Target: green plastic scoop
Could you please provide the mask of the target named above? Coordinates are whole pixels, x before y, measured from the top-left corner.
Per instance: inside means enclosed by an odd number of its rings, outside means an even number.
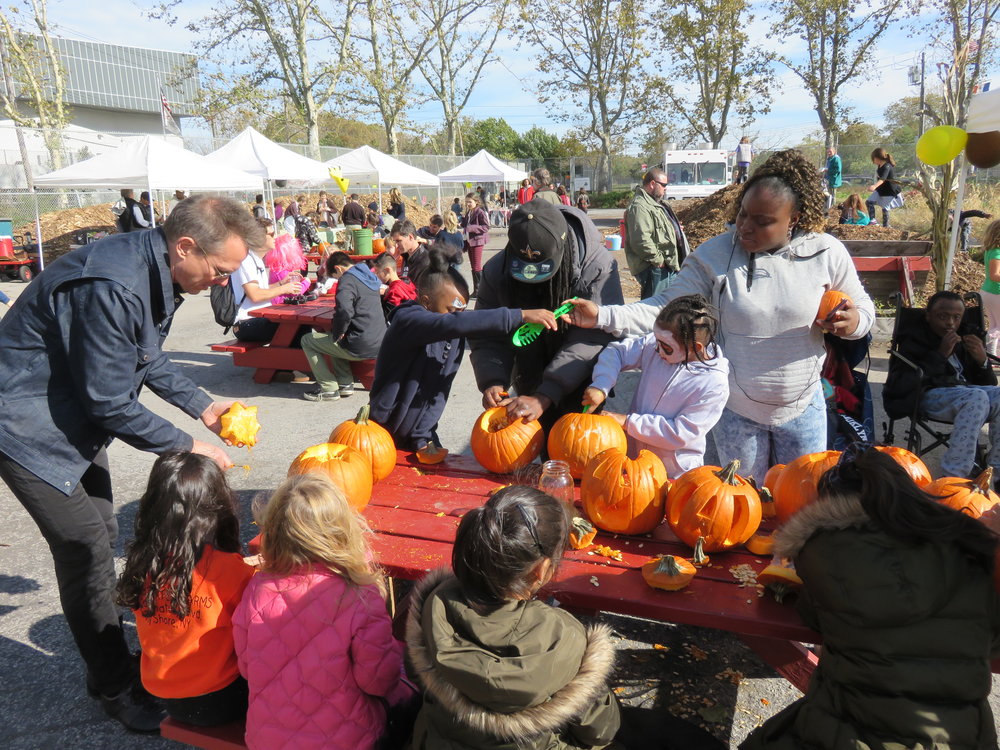
[[[538,338],[545,328],[542,324],[534,323],[525,323],[516,330],[513,335],[512,340],[515,346],[522,347],[528,345]],[[556,309],[553,313],[556,319],[572,311],[574,307],[569,301]],[[577,296],[571,299],[577,299]]]

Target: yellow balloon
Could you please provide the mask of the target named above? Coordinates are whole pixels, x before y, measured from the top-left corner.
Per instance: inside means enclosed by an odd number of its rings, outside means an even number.
[[[965,147],[968,139],[968,134],[962,129],[952,126],[937,126],[927,131],[921,136],[916,145],[916,154],[921,161],[930,166],[938,166],[948,163],[957,157]]]

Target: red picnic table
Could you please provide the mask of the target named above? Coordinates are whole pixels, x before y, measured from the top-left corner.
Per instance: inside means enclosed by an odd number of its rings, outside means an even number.
[[[543,588],[542,597],[553,596],[564,608],[581,613],[612,612],[680,624],[709,627],[733,632],[779,673],[804,692],[818,659],[800,643],[819,643],[821,636],[803,625],[793,605],[777,603],[769,593],[759,596],[757,587],[742,587],[730,569],[738,565],[750,565],[758,574],[770,561],[742,550],[713,554],[709,566],[700,570],[691,584],[679,593],[654,590],[644,583],[639,568],[652,557],[669,554],[691,557],[692,551],[663,526],[655,539],[650,536],[629,537],[599,533],[595,542],[622,551],[622,561],[591,554],[586,550],[567,550],[556,577]],[[374,532],[373,552],[390,577],[417,580],[434,568],[450,566],[455,533],[462,514],[482,504],[493,490],[513,482],[512,477],[487,473],[472,457],[451,455],[441,465],[420,465],[412,453],[399,451],[393,474],[375,485],[372,498],[363,513]]]
[[[254,381],[263,384],[271,383],[277,372],[295,370],[309,373],[310,367],[303,351],[292,344],[302,327],[312,330],[327,331],[331,329],[335,308],[334,295],[324,295],[314,300],[295,305],[285,304],[271,305],[250,311],[251,316],[264,318],[279,324],[269,343],[243,342],[234,340],[212,345],[211,350],[232,353],[234,365],[255,368]],[[352,362],[352,369],[363,386],[370,389],[374,374],[374,360],[363,360],[358,362]]]

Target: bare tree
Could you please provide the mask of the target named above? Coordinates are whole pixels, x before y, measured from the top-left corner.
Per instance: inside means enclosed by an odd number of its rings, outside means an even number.
[[[215,5],[212,13],[188,25],[189,30],[201,36],[196,45],[198,54],[217,60],[222,66],[233,66],[246,71],[244,81],[250,91],[270,82],[276,83],[282,96],[291,104],[306,125],[309,150],[312,158],[320,158],[318,118],[320,110],[336,94],[349,47],[351,22],[359,0],[347,0],[342,4],[329,4],[337,13],[336,18],[322,11],[317,0],[224,0]]]
[[[875,0],[861,4],[848,0],[773,0],[771,4],[772,16],[772,30],[769,36],[774,39],[799,38],[805,43],[806,49],[802,62],[795,62],[786,55],[779,54],[776,58],[797,76],[814,100],[814,107],[825,135],[825,146],[832,147],[839,124],[846,119],[848,108],[840,102],[840,92],[846,85],[865,76],[874,60],[875,44],[890,25],[902,16],[908,0]]]
[[[442,108],[445,145],[450,155],[455,155],[457,146],[461,140],[460,118],[485,68],[496,60],[493,51],[504,24],[511,0],[426,0],[409,6],[409,24],[399,32],[398,41],[409,49],[426,84]],[[427,37],[433,38],[433,46],[420,55],[415,54],[413,43]]]
[[[644,99],[647,77],[643,68],[644,54],[642,36],[647,20],[643,17],[639,0],[521,0],[521,22],[518,29],[529,43],[540,49],[538,66],[541,76],[539,95],[542,102],[550,106],[565,119],[574,120],[589,139],[597,143],[600,149],[600,161],[597,173],[597,189],[606,191],[612,188],[612,145],[630,135],[637,123],[645,118],[649,103]]]
[[[930,7],[937,11],[936,32],[932,46],[944,52],[949,62],[938,64],[941,100],[931,99],[936,105],[925,104],[925,112],[934,126],[945,125],[964,127],[973,90],[981,80],[983,71],[996,62],[998,55],[995,25],[1000,13],[1000,0],[931,0]],[[921,163],[921,191],[932,213],[931,237],[933,242],[931,253],[936,273],[938,291],[945,287],[948,244],[948,211],[953,205],[958,161],[952,161],[940,167],[930,167]]]
[[[71,114],[65,102],[67,79],[48,24],[46,0],[23,0],[22,7],[10,6],[5,13],[0,13],[0,45],[3,49],[3,72],[6,85],[0,93],[3,111],[19,128],[38,128],[49,155],[51,169],[60,169],[63,165],[63,132],[70,121]],[[25,150],[21,148],[28,185],[34,186]],[[23,99],[33,114],[24,113],[18,105],[18,99]]]
[[[359,14],[363,19],[356,28],[352,47],[353,73],[360,83],[352,90],[345,91],[345,95],[378,114],[382,121],[389,150],[394,155],[399,153],[398,130],[404,120],[404,112],[423,101],[415,93],[414,78],[421,58],[434,43],[432,36],[423,35],[408,45],[402,39],[416,36],[400,16],[397,4],[388,0],[360,0]]]
[[[663,48],[672,51],[668,62],[658,65],[665,74],[656,87],[670,107],[667,115],[682,123],[688,140],[709,141],[717,149],[729,131],[732,117],[745,129],[756,116],[765,114],[770,110],[772,81],[771,56],[751,44],[746,30],[753,19],[748,0],[684,0],[669,14],[659,24],[659,40]]]

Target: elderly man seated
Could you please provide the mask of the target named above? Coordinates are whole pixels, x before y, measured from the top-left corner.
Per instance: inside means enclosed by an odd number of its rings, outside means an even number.
[[[941,471],[944,476],[969,477],[973,470],[978,437],[983,424],[988,424],[992,446],[987,462],[1000,475],[1000,389],[987,357],[981,331],[971,331],[962,324],[966,308],[961,297],[955,292],[941,291],[930,297],[924,316],[898,334],[898,353],[922,369],[922,382],[916,370],[899,363],[892,363],[884,390],[886,411],[892,416],[912,414],[919,387],[924,386],[919,410],[929,418],[954,423],[948,448],[941,462]]]

